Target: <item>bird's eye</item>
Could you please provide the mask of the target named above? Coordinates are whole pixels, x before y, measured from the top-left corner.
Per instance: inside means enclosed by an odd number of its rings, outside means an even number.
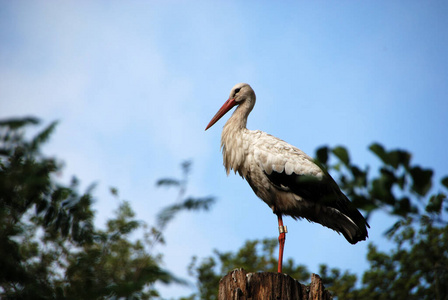
[[[235,89],[235,94],[237,94],[240,90],[240,88],[236,88],[238,89]]]

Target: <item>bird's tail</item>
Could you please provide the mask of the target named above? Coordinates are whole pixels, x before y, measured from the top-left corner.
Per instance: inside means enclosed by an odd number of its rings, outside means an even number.
[[[349,243],[354,244],[360,241],[366,240],[368,233],[367,228],[371,228],[370,227],[363,215],[356,209],[343,193],[341,193],[344,197],[346,201],[344,201],[346,205],[340,210],[334,208],[339,216],[337,222],[340,224],[334,224],[336,230],[343,234]]]
[[[311,221],[319,223],[324,226],[334,230],[343,235],[350,244],[355,244],[360,241],[366,240],[368,236],[367,228],[371,228],[363,216],[356,208],[352,206],[350,202],[346,202],[342,209],[342,207],[330,207],[317,205],[316,210],[316,216],[306,218]]]
[[[342,219],[340,223],[340,227],[338,231],[342,233],[349,243],[356,244],[357,242],[365,240],[368,236],[367,227],[370,228],[369,224],[366,221],[362,215],[357,211],[355,212],[361,216],[361,218],[354,218],[355,220],[344,214],[341,215]]]

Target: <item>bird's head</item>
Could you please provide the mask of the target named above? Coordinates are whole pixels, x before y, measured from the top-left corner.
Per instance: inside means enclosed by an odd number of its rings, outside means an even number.
[[[244,103],[247,104],[248,109],[246,110],[249,112],[251,111],[255,103],[255,94],[253,90],[249,84],[245,83],[239,83],[234,86],[231,91],[229,98],[219,110],[212,119],[207,126],[205,130],[206,130],[212,126],[223,116],[231,109],[236,105],[240,105]]]

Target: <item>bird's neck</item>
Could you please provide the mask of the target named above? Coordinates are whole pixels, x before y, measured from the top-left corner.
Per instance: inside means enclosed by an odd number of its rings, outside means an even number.
[[[237,131],[245,129],[247,124],[247,119],[249,112],[246,107],[243,102],[243,104],[237,107],[231,116],[225,124],[224,127],[223,132],[224,130],[233,131]]]
[[[223,129],[221,139],[221,144],[223,155],[223,162],[228,175],[232,168],[235,172],[239,171],[240,175],[245,176],[242,171],[242,167],[244,163],[248,145],[249,144],[244,141],[248,131],[246,127],[248,112],[241,104],[235,111],[226,123]]]

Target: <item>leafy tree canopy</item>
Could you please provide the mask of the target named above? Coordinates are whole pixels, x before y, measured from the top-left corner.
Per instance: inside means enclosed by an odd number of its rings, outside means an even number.
[[[114,216],[107,221],[105,231],[94,227],[93,199],[91,195],[94,186],[90,186],[85,193],[78,193],[78,181],[75,177],[69,186],[56,182],[57,173],[61,172],[61,163],[55,158],[48,158],[40,152],[41,145],[46,142],[57,126],[55,121],[28,140],[26,136],[27,127],[39,125],[39,120],[35,118],[0,120],[0,299],[149,299],[159,296],[154,286],[155,282],[184,284],[185,281],[179,279],[161,267],[162,256],[154,252],[154,246],[159,243],[163,243],[163,230],[175,214],[186,209],[190,210],[209,209],[214,200],[210,197],[201,198],[185,197],[186,179],[190,164],[183,163],[184,176],[182,180],[172,179],[162,180],[158,184],[163,186],[174,182],[181,182],[178,202],[164,209],[159,215],[159,222],[154,226],[149,226],[144,222],[135,219],[135,214],[128,201],[120,201]],[[143,238],[131,238],[132,233],[144,231]],[[118,198],[118,190],[112,187],[111,194]]]
[[[187,210],[209,209],[215,200],[211,197],[198,198],[186,196],[187,180],[191,167],[191,162],[182,163],[182,178],[162,178],[156,185],[178,189],[178,199],[159,213],[155,225],[151,226],[136,219],[129,201],[120,201],[114,216],[108,220],[104,231],[95,227],[92,195],[93,185],[80,194],[78,181],[75,177],[67,186],[56,181],[57,175],[62,169],[62,165],[57,159],[43,155],[40,150],[58,125],[54,121],[30,139],[25,135],[27,128],[40,124],[36,118],[0,120],[0,296],[4,299],[103,299],[107,298],[148,299],[160,297],[154,286],[156,282],[181,284],[185,282],[161,267],[163,257],[154,251],[154,246],[164,242],[163,231],[177,213]],[[327,288],[333,291],[336,299],[448,299],[448,201],[446,195],[448,187],[448,175],[435,182],[433,170],[413,164],[411,153],[401,149],[388,150],[377,142],[368,147],[378,160],[379,168],[374,170],[354,164],[347,149],[341,146],[318,148],[315,160],[330,171],[349,198],[369,216],[379,209],[386,212],[397,221],[385,234],[395,245],[391,252],[383,252],[373,243],[369,244],[367,259],[370,265],[360,278],[355,274],[325,265],[321,266],[319,272]],[[194,257],[188,269],[197,282],[198,292],[183,299],[216,299],[219,279],[232,269],[242,267],[250,271],[275,271],[277,239],[267,239],[246,242],[236,253],[215,250],[212,256],[202,259]],[[284,271],[300,281],[306,280],[310,273],[306,266],[297,264],[290,258],[285,264]],[[131,239],[131,235],[143,231],[143,237]],[[118,198],[118,189],[111,188],[112,196]]]

